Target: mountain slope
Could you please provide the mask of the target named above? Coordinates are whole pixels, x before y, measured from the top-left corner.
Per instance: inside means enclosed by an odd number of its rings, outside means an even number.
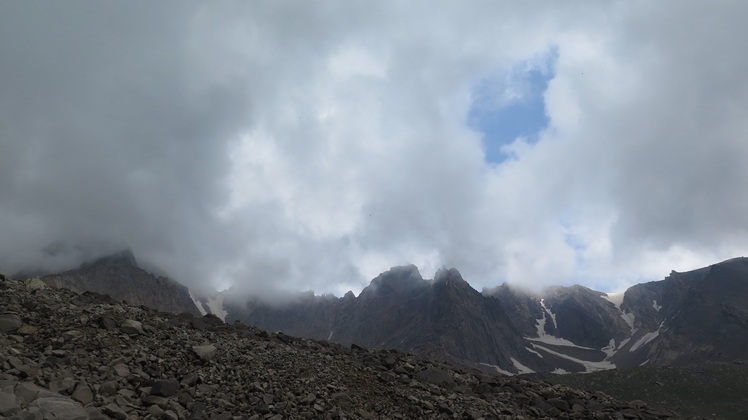
[[[187,287],[165,277],[157,277],[147,272],[139,267],[135,258],[131,251],[127,250],[104,257],[90,263],[86,263],[75,269],[56,274],[42,276],[41,280],[48,285],[55,287],[65,288],[78,292],[88,291],[108,295],[117,300],[124,300],[133,305],[144,305],[162,311],[175,313],[188,312],[194,315],[200,315],[200,312],[191,298]]]
[[[714,362],[713,363],[700,363],[683,367],[643,366],[632,369],[603,371],[586,374],[557,375],[548,379],[551,383],[562,384],[591,391],[601,391],[616,398],[626,401],[639,400],[646,401],[664,408],[668,406],[688,418],[707,418],[727,420],[745,420],[748,416],[748,364]]]
[[[664,281],[636,285],[628,290],[621,308],[635,314],[633,326],[637,332],[633,337],[641,337],[628,349],[652,365],[685,365],[703,361],[730,361],[748,357],[745,350],[748,346],[748,258],[736,258],[702,269],[686,273],[673,272]]]

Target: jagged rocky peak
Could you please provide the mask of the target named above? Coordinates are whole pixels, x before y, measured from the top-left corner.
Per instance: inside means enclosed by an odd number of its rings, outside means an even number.
[[[492,296],[496,297],[504,295],[508,295],[517,297],[528,298],[537,294],[531,292],[516,285],[505,282],[498,286],[489,288],[483,288],[482,294],[486,296]]]
[[[467,282],[464,280],[459,272],[456,268],[443,268],[438,270],[434,277],[434,284],[442,283],[448,286],[467,285],[469,286]]]
[[[387,271],[381,274],[371,281],[370,285],[363,289],[361,296],[366,296],[372,294],[388,294],[392,293],[397,294],[413,290],[428,285],[422,277],[416,266],[411,264],[411,265],[393,267]]]
[[[545,289],[543,294],[548,297],[556,296],[561,297],[567,298],[575,296],[582,296],[594,298],[599,298],[602,294],[602,292],[595,291],[587,287],[580,285],[576,284],[569,286],[550,286]]]

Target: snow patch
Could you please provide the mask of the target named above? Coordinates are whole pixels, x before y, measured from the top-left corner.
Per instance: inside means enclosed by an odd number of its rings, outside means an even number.
[[[535,354],[541,358],[543,358],[543,355],[540,353],[529,347],[526,347],[525,349],[530,352]]]
[[[523,337],[526,339],[552,345],[581,348],[584,349],[592,349],[592,348],[580,346],[566,339],[561,338],[548,334],[545,330],[545,324],[547,320],[545,314],[549,314],[555,328],[557,328],[556,320],[556,316],[545,306],[544,299],[540,298],[540,303],[545,315],[540,318],[536,319],[537,337]]]
[[[636,350],[650,342],[656,338],[659,334],[664,324],[664,320],[656,331],[647,333],[637,340],[637,342],[632,345],[629,349],[630,352],[636,351]]]
[[[554,328],[558,328],[557,322],[556,319],[556,315],[549,309],[545,306],[544,299],[541,298],[540,301],[541,306],[545,312],[549,314],[552,320]],[[543,317],[544,323],[545,321],[545,317]]]
[[[328,336],[327,341],[330,341],[333,336],[333,331],[331,330]]]
[[[224,296],[221,292],[215,296],[207,299],[207,304],[211,314],[215,315],[225,322],[227,314],[223,306]]]
[[[655,300],[653,300],[653,307],[658,313],[662,307],[661,305],[657,305],[657,301]]]
[[[545,329],[546,318],[545,317],[545,311],[541,317],[542,318],[537,319],[537,326],[536,324],[537,332],[537,336],[541,336],[546,334]],[[543,306],[543,301],[541,298],[541,306]]]
[[[209,313],[214,315],[218,317],[225,322],[226,317],[228,313],[224,310],[223,303],[224,297],[222,293],[217,294],[214,297],[206,298],[204,300],[208,307],[208,311],[205,310],[202,301],[194,296],[191,291],[188,290],[190,297],[199,311],[203,317]]]
[[[581,349],[592,350],[597,350],[590,347],[584,347],[577,345],[570,341],[564,338],[560,338],[549,334],[545,331],[545,324],[548,320],[546,316],[550,317],[553,324],[554,328],[558,328],[558,324],[556,324],[556,316],[545,304],[545,299],[540,299],[540,307],[543,308],[543,316],[535,320],[538,323],[534,326],[537,328],[538,337],[525,337],[526,340],[535,341],[542,343],[549,344],[557,346],[574,347]]]
[[[646,364],[651,360],[649,359],[646,360],[639,365],[640,366],[642,366]]]
[[[659,331],[654,331],[656,332],[651,332],[646,334],[643,336],[635,343],[629,348],[629,352],[631,352],[635,351],[644,345],[645,345],[650,342],[659,335]]]
[[[615,369],[616,365],[608,361],[607,359],[602,361],[598,362],[587,361],[575,358],[552,350],[535,343],[531,343],[535,348],[539,348],[549,353],[557,356],[580,364],[585,367],[585,373],[593,372],[602,370],[606,370]]]
[[[193,295],[191,291],[188,290],[189,295],[195,305],[199,311],[202,316],[206,315],[207,313],[204,309],[201,302]]]
[[[481,365],[490,367],[494,369],[499,373],[508,376],[514,376],[514,373],[509,372],[498,367],[498,366],[486,363],[478,363]]]
[[[514,367],[517,369],[519,374],[534,373],[536,373],[531,369],[525,366],[515,359],[514,358],[510,358],[513,363]]]
[[[546,334],[536,338],[530,337],[523,337],[526,339],[533,342],[537,342],[551,345],[555,345],[569,347],[573,347],[582,349],[593,350],[598,350],[596,349],[577,345],[569,340],[561,338]]]
[[[555,374],[568,374],[569,372],[561,368],[556,368],[550,373]]]
[[[633,312],[628,312],[630,313],[622,313],[621,316],[624,320],[629,326],[631,331],[632,336],[635,332],[634,326],[635,316]]]
[[[621,341],[621,342],[618,347],[618,349],[621,349],[625,347],[631,339],[631,337],[630,337]]]
[[[627,323],[630,329],[630,334],[632,335],[636,333],[636,329],[634,327],[635,316],[633,312],[626,312],[620,308],[622,303],[623,303],[625,292],[616,292],[612,293],[602,294],[601,297],[605,299],[614,304],[619,311],[621,311],[621,316],[623,320]],[[623,347],[623,342],[617,347],[619,348]],[[610,352],[613,348],[611,344],[609,344]],[[605,354],[608,354],[607,350]]]
[[[617,351],[615,340],[611,338],[607,346],[602,348],[601,351],[602,351],[606,354],[606,358],[609,358],[613,356]]]

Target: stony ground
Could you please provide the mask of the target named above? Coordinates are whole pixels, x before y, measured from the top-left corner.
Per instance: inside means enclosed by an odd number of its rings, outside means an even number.
[[[16,419],[140,419],[438,419],[525,419],[550,418],[611,419],[653,419],[678,418],[675,414],[652,409],[641,401],[619,402],[602,393],[581,391],[563,386],[465,370],[398,352],[351,348],[262,331],[242,324],[226,325],[213,316],[194,318],[190,315],[174,315],[117,302],[100,295],[49,288],[37,280],[16,281],[0,278],[0,417]]]
[[[672,407],[687,416],[701,416],[726,420],[748,420],[748,365],[742,359],[731,363],[711,362],[679,367],[661,366],[644,366],[628,370],[599,371],[589,374],[557,375],[550,379],[551,382],[584,389],[602,390],[608,394],[621,399],[644,399],[665,408]]]

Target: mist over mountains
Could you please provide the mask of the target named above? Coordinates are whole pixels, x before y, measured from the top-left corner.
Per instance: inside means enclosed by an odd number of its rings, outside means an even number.
[[[676,366],[712,361],[745,360],[748,337],[748,258],[736,258],[689,272],[673,272],[664,280],[636,285],[619,294],[608,294],[577,285],[549,287],[538,293],[523,290],[506,284],[479,293],[454,269],[441,269],[432,280],[424,279],[414,265],[395,267],[379,275],[357,296],[350,292],[341,297],[308,293],[292,296],[283,302],[233,295],[231,290],[215,295],[205,295],[191,290],[168,278],[155,276],[142,269],[130,251],[122,251],[82,265],[76,269],[40,277],[46,284],[78,291],[93,291],[135,304],[148,306],[173,313],[216,314],[227,322],[241,321],[271,331],[281,331],[288,335],[372,348],[394,349],[467,364],[482,369],[505,374],[591,372],[616,368],[623,369],[641,366]]]

